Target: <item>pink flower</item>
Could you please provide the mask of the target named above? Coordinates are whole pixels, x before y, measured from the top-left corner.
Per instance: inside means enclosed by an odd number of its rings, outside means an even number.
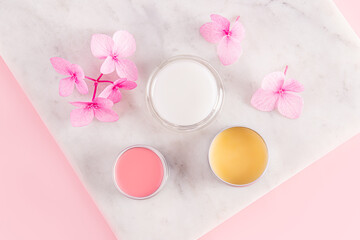
[[[136,48],[136,43],[134,38],[131,34],[126,31],[118,31],[114,33],[113,38],[103,34],[93,34],[91,41],[91,50],[94,56],[100,59],[105,59],[100,69],[101,73],[106,74],[112,73],[115,69],[119,77],[127,79],[133,81],[137,80],[138,72],[135,64],[131,61],[124,58],[131,56],[135,52]]]
[[[262,87],[256,91],[251,100],[251,105],[259,110],[264,111],[271,111],[276,108],[277,108],[280,113],[286,117],[293,119],[299,118],[303,108],[303,98],[295,93],[303,92],[304,88],[298,81],[294,79],[290,79],[285,83],[285,77],[287,69],[287,66],[284,72],[275,72],[271,73],[264,78],[262,83]]]
[[[73,127],[79,127],[88,125],[92,121],[95,116],[99,121],[108,122],[112,122],[117,121],[119,117],[116,112],[112,110],[113,102],[109,99],[97,97],[91,102],[71,102],[71,104],[79,108],[72,110],[70,117],[71,122]]]
[[[64,78],[60,80],[59,89],[59,95],[64,97],[68,96],[72,94],[74,88],[74,84],[75,84],[78,91],[82,94],[87,94],[88,92],[88,87],[84,79],[85,76],[83,71],[81,67],[80,66],[76,64],[72,64],[66,60],[62,58],[58,57],[54,57],[50,59],[51,63],[56,71],[61,74],[64,75],[68,75],[69,77]]]
[[[230,28],[230,21],[219,15],[213,14],[209,17],[211,17],[212,22],[208,22],[201,26],[200,31],[201,35],[205,38],[205,40],[211,43],[219,43],[217,47],[217,53],[219,58],[223,65],[230,65],[237,61],[240,56],[242,52],[241,42],[245,34],[245,30],[238,17],[237,18],[231,29]]]
[[[116,80],[113,84],[111,84],[104,89],[99,95],[99,97],[101,97],[106,98],[110,100],[114,103],[116,103],[120,101],[122,96],[120,91],[118,90],[121,89],[130,90],[136,88],[137,84],[133,81],[129,81],[121,78],[121,79]]]

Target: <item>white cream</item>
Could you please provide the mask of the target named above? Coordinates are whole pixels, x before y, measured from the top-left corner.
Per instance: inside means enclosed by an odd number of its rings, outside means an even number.
[[[218,98],[217,82],[215,77],[208,67],[195,60],[189,59],[179,59],[170,62],[164,66],[160,70],[153,79],[152,98],[154,108],[160,117],[174,125],[189,126],[200,122],[208,117],[216,105]]]

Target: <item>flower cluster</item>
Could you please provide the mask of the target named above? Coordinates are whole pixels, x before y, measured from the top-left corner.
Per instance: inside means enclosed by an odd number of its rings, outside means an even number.
[[[268,112],[277,109],[279,113],[288,118],[293,119],[299,118],[303,108],[304,102],[302,98],[298,93],[304,91],[303,85],[293,78],[285,82],[286,73],[288,68],[287,65],[284,72],[274,72],[267,75],[263,80],[262,85],[254,94],[251,100],[251,105],[259,110]],[[217,53],[220,60],[223,65],[230,65],[235,63],[242,54],[242,48],[241,44],[245,34],[245,29],[238,16],[233,24],[225,17],[215,14],[210,14],[211,22],[204,23],[200,28],[200,33],[206,41],[217,44]]]
[[[119,102],[122,96],[119,89],[130,90],[136,88],[136,82],[138,75],[138,71],[136,66],[132,61],[126,58],[134,54],[136,47],[136,43],[134,37],[129,33],[125,31],[116,31],[112,38],[103,34],[96,34],[92,36],[91,43],[91,50],[93,55],[100,59],[104,59],[100,69],[100,75],[96,78],[86,77],[83,70],[78,64],[73,64],[62,58],[58,57],[54,57],[50,59],[51,63],[56,71],[61,74],[68,76],[60,80],[59,89],[59,95],[65,97],[71,95],[75,87],[80,94],[89,94],[88,86],[85,79],[92,82],[94,88],[91,101],[85,102],[71,102],[72,105],[79,107],[72,111],[70,116],[71,122],[74,127],[86,126],[92,121],[95,116],[99,121],[108,122],[117,121],[119,117],[116,112],[112,110],[113,104]],[[116,71],[120,79],[113,81],[101,79],[104,74],[109,74]],[[108,84],[101,93],[97,96],[98,84]]]

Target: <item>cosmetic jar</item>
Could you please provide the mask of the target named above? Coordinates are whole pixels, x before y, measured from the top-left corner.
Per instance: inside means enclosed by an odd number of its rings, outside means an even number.
[[[148,82],[146,98],[148,107],[153,116],[161,123],[168,128],[179,131],[191,131],[199,129],[209,124],[218,114],[222,106],[224,95],[223,84],[220,76],[216,70],[206,61],[196,56],[183,55],[173,57],[167,60],[157,67],[150,77]]]
[[[169,171],[167,163],[163,155],[159,151],[152,147],[144,145],[135,145],[125,148],[118,156],[114,164],[113,175],[114,183],[117,189],[124,195],[132,199],[147,199],[157,194],[162,189],[165,184],[169,174]]]
[[[237,126],[227,128],[219,132],[213,139],[209,148],[208,157],[209,164],[212,171],[219,180],[232,186],[248,186],[255,182],[262,177],[266,170],[268,165],[268,148],[263,138],[255,131],[249,128]]]

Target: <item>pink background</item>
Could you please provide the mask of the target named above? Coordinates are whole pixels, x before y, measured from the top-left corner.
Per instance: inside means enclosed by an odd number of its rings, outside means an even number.
[[[7,240],[76,240],[84,239],[89,240],[111,240],[115,238],[109,227],[61,151],[18,84],[9,71],[0,57],[0,77],[1,81],[0,94],[0,205],[0,240]]]
[[[1,81],[0,96],[0,238],[10,240],[17,239],[69,239],[94,239],[111,240],[115,238],[108,226],[61,151],[19,86],[0,58],[0,77]],[[360,239],[360,209],[359,176],[360,134],[352,139],[245,209],[201,238],[201,240],[224,239],[281,239]],[[337,3],[356,32],[360,34],[359,14],[360,2],[353,0],[338,0]]]

